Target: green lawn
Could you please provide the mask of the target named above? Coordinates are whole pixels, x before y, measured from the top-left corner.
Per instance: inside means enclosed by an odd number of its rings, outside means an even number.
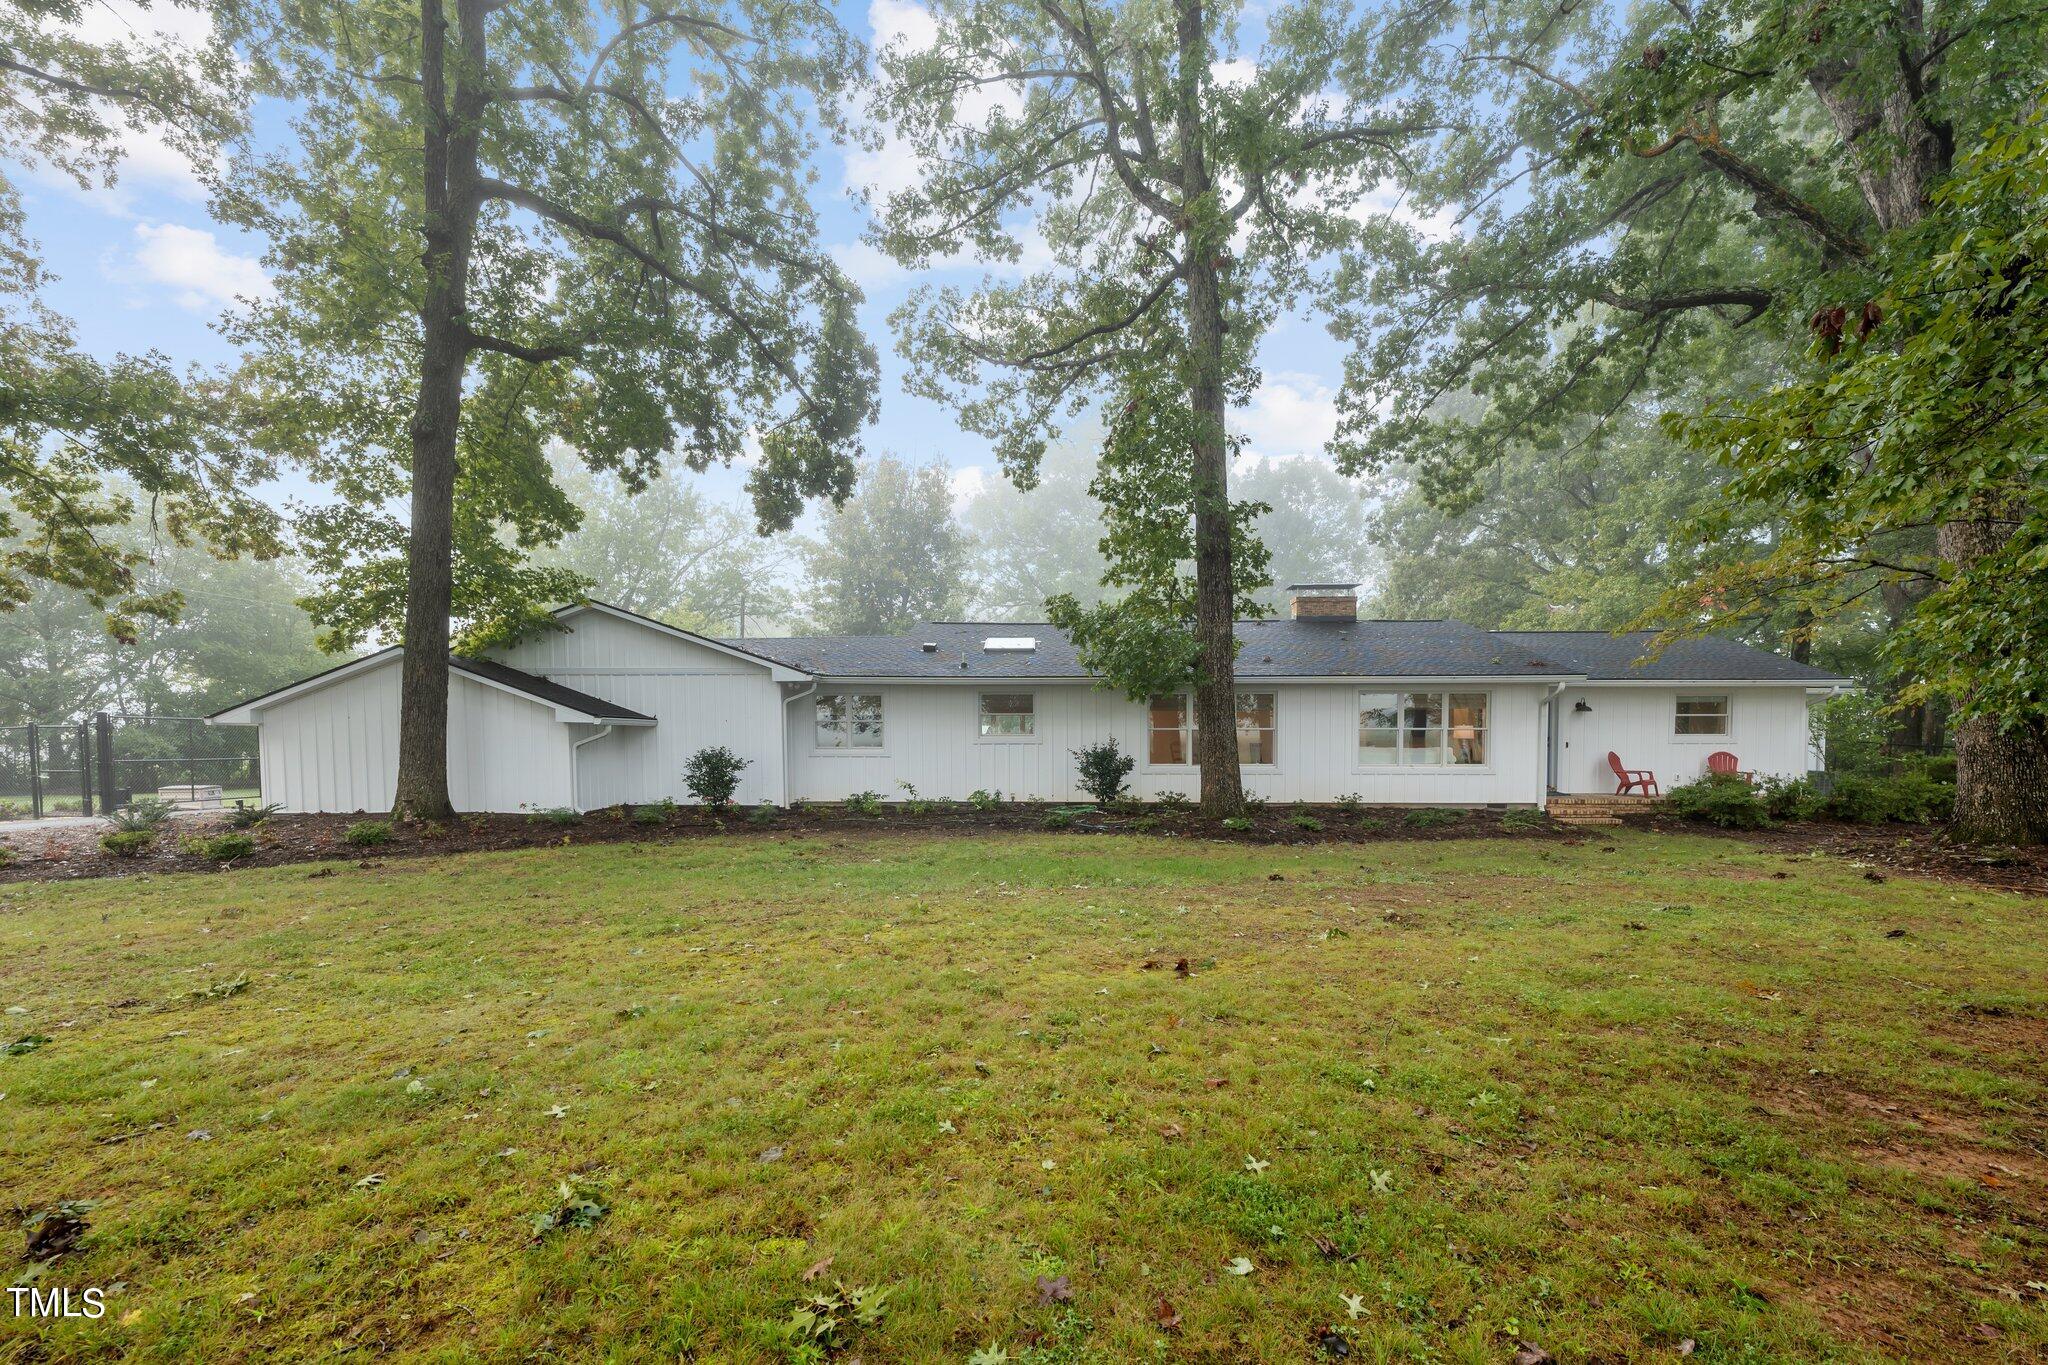
[[[1909,879],[1717,839],[1625,833],[1572,846],[1533,841],[1387,842],[1308,850],[1092,837],[744,839],[0,888],[0,1000],[8,1033],[52,1040],[0,1063],[1,1206],[98,1200],[79,1248],[41,1273],[42,1286],[119,1286],[102,1321],[39,1325],[0,1315],[0,1359],[109,1358],[798,1359],[777,1332],[811,1293],[885,1287],[879,1322],[845,1321],[836,1360],[958,1362],[995,1343],[1014,1361],[1313,1360],[1333,1326],[1358,1360],[1505,1362],[1524,1339],[1566,1361],[1695,1360],[2037,1359],[2048,1346],[2048,1159],[2048,946],[2042,901]],[[535,1231],[564,1182],[605,1213],[590,1226]],[[30,1272],[10,1232],[7,1273]]]

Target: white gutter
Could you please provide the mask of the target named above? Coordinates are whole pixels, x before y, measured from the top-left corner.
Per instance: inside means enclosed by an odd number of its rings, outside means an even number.
[[[571,788],[569,805],[579,811],[583,809],[580,805],[580,749],[586,745],[611,735],[614,731],[613,724],[604,724],[593,734],[583,739],[572,742],[571,761]]]
[[[787,808],[791,799],[789,776],[791,767],[790,762],[787,708],[791,703],[813,695],[819,684],[814,677],[809,686],[800,692],[794,693],[785,699],[783,703],[785,710],[780,746],[781,758],[781,778],[783,805]]]

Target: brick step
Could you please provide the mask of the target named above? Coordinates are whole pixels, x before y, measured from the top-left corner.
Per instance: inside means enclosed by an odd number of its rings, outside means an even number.
[[[1565,816],[1553,815],[1553,819],[1557,824],[1570,827],[1619,826],[1623,823],[1619,817],[1604,815],[1587,815]]]

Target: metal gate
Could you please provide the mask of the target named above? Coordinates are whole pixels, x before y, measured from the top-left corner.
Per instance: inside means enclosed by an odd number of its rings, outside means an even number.
[[[210,725],[201,717],[129,716],[101,712],[86,720],[0,727],[0,818],[108,812],[127,804],[131,797],[182,787],[188,799],[198,789],[220,786],[224,804],[260,800],[260,767],[255,727]]]

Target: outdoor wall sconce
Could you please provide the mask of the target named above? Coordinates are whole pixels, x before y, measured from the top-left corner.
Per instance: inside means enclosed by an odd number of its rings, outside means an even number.
[[[1590,713],[1593,709],[1587,701],[1581,699],[1576,702],[1574,708],[1575,713]]]

